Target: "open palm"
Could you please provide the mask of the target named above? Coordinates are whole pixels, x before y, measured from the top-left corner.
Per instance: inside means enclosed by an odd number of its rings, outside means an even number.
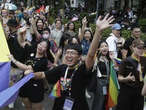
[[[113,16],[110,16],[110,18],[108,13],[101,21],[101,16],[99,16],[96,22],[96,27],[99,28],[97,29],[101,31],[107,28],[112,26],[114,24],[111,24],[114,20]]]

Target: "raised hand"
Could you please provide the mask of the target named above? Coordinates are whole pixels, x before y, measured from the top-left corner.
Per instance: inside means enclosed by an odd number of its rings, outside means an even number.
[[[88,22],[86,17],[85,16],[82,20],[82,24],[84,25],[88,24],[86,23]]]
[[[99,31],[102,31],[107,28],[112,26],[114,24],[110,24],[115,20],[112,15],[111,17],[110,15],[110,18],[108,13],[101,21],[101,16],[99,16],[96,22],[96,26]]]

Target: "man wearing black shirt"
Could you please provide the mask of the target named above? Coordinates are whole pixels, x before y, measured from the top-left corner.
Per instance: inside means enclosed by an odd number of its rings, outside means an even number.
[[[144,50],[144,46],[142,41],[138,39],[139,40],[134,40],[132,43],[132,47],[133,51],[132,55],[128,57],[122,61],[119,67],[118,79],[120,84],[120,91],[119,93],[117,106],[116,110],[143,110],[144,102],[144,98],[141,94],[141,92],[143,85],[143,77],[142,70],[140,62],[140,56],[143,55]]]
[[[89,110],[88,105],[86,101],[85,94],[85,90],[87,83],[88,79],[90,79],[90,75],[91,75],[88,71],[91,69],[94,63],[94,58],[96,51],[97,47],[98,49],[98,44],[101,37],[101,32],[105,29],[111,26],[112,21],[114,20],[112,16],[111,17],[107,17],[110,15],[106,15],[104,19],[101,20],[101,17],[99,17],[96,23],[96,31],[88,52],[87,57],[84,63],[81,63],[81,56],[82,50],[80,45],[78,44],[72,44],[66,47],[64,55],[63,65],[58,66],[51,70],[44,72],[35,72],[34,74],[36,78],[45,78],[49,81],[47,82],[50,83],[55,84],[58,80],[61,86],[61,96],[55,99],[55,103],[53,109],[54,110]]]
[[[140,27],[136,26],[132,28],[132,30],[131,35],[132,33],[131,37],[127,38],[124,45],[124,50],[126,53],[125,57],[127,57],[131,55],[132,53],[131,47],[132,43],[135,39],[140,39],[141,34],[141,30]]]

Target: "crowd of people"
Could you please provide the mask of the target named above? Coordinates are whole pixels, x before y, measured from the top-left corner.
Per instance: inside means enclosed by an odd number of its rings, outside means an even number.
[[[56,17],[53,24],[49,24],[48,17],[50,17],[49,10],[44,10],[36,11],[34,10],[30,12],[29,10],[24,8],[20,10],[15,11],[4,9],[1,10],[1,20],[3,27],[10,51],[11,55],[9,55],[11,62],[11,71],[10,75],[11,79],[11,86],[26,75],[32,72],[34,73],[35,77],[28,82],[20,89],[19,94],[26,110],[43,110],[42,102],[44,99],[44,94],[47,87],[48,89],[49,84],[54,85],[59,84],[60,90],[59,88],[60,95],[55,97],[54,103],[53,110],[106,110],[106,106],[108,93],[109,84],[110,68],[112,61],[117,74],[118,82],[119,80],[120,87],[117,106],[112,109],[121,110],[143,110],[144,102],[144,96],[140,95],[143,87],[144,74],[140,60],[141,56],[146,56],[146,42],[141,40],[141,30],[139,26],[135,25],[131,28],[131,37],[124,39],[121,35],[121,25],[118,23],[114,23],[114,17],[108,14],[103,17],[99,16],[96,22],[96,28],[94,33],[92,30],[86,17],[82,18],[82,26],[78,30],[80,31],[76,32],[75,29],[76,27],[74,21],[68,20],[68,24],[63,24],[61,17]],[[102,38],[102,32],[111,26],[112,31],[105,41]],[[118,67],[115,60],[117,58],[123,59]],[[91,103],[87,103],[91,98],[93,99]]]

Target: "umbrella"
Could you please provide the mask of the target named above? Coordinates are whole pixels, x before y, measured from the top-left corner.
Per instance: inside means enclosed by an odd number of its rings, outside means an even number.
[[[5,5],[5,9],[12,10],[17,10],[17,6],[14,4],[10,3],[6,3]]]

